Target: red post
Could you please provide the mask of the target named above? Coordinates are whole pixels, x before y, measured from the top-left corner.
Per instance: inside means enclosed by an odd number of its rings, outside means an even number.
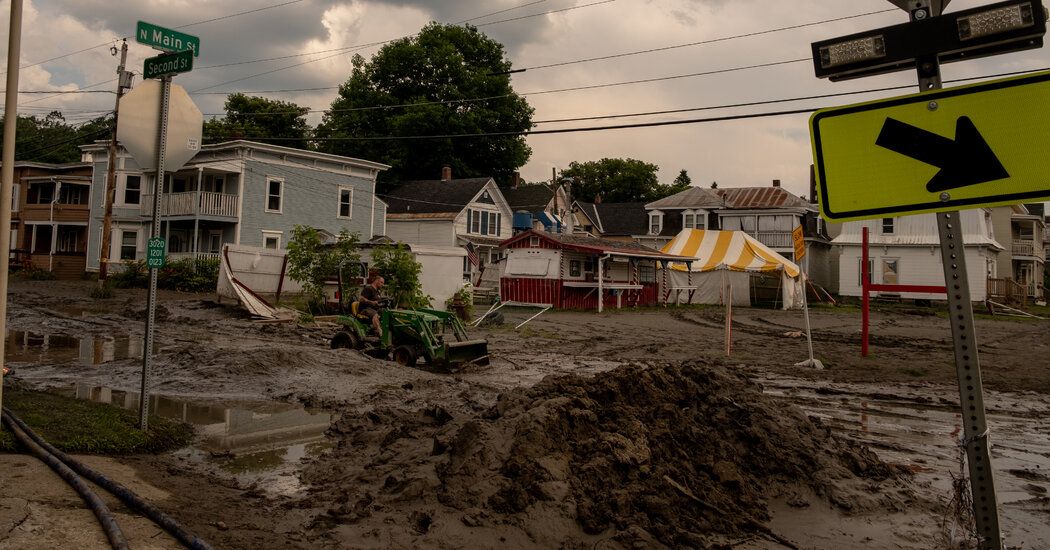
[[[862,247],[861,270],[862,302],[862,338],[861,347],[862,357],[868,357],[869,317],[869,280],[870,276],[868,268],[868,227],[862,227]]]

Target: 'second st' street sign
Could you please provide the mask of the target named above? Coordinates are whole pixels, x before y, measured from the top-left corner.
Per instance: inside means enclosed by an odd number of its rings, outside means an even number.
[[[1036,74],[816,111],[810,120],[815,172],[822,216],[833,222],[1011,204],[1050,198],[1050,170],[1046,159],[1050,144],[1050,71]]]
[[[173,52],[179,52],[192,49],[194,57],[200,56],[200,41],[198,37],[190,35],[138,20],[136,31],[136,41],[162,51]]]
[[[147,79],[191,71],[193,67],[193,52],[189,50],[185,51],[161,55],[145,59],[144,64],[143,77]]]

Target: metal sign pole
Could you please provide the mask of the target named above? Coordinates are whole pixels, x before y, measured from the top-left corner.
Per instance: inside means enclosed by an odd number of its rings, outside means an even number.
[[[962,442],[967,458],[974,516],[981,550],[1002,550],[1003,544],[999,522],[998,509],[989,449],[988,430],[984,405],[975,328],[965,258],[962,221],[958,211],[936,213],[952,335],[964,429]],[[938,56],[932,55],[915,59],[920,92],[942,89]],[[932,2],[930,16],[940,16],[943,5],[939,2]],[[928,111],[934,111],[939,107],[934,100],[927,105]],[[939,196],[942,201],[951,200],[950,193],[946,191]]]
[[[140,404],[140,430],[148,430],[149,393],[151,382],[151,367],[154,344],[154,325],[157,296],[157,268],[149,267],[149,287],[147,299],[147,316],[145,328]],[[154,183],[154,199],[152,211],[151,240],[160,236],[160,202],[165,172],[165,154],[171,84],[171,75],[161,77],[160,123],[157,144],[157,160],[156,177]]]

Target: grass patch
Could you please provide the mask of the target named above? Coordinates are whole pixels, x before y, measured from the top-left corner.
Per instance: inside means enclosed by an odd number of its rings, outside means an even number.
[[[35,432],[55,447],[68,453],[110,454],[155,453],[176,449],[186,445],[193,439],[193,429],[188,425],[155,416],[150,417],[148,434],[138,430],[138,415],[131,411],[108,405],[43,392],[11,388],[3,388],[4,406],[13,412]],[[6,426],[0,434],[0,452],[14,452],[22,448]]]
[[[929,373],[926,369],[911,367],[904,367],[897,369],[902,373],[914,377],[921,377],[925,376]]]

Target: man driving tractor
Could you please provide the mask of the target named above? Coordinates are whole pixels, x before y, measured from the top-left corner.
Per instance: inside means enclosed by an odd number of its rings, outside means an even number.
[[[377,336],[382,337],[379,313],[382,308],[381,300],[383,299],[381,291],[386,282],[382,276],[375,275],[371,282],[365,285],[360,292],[359,302],[364,307],[360,311],[361,316],[371,319],[372,326]]]

